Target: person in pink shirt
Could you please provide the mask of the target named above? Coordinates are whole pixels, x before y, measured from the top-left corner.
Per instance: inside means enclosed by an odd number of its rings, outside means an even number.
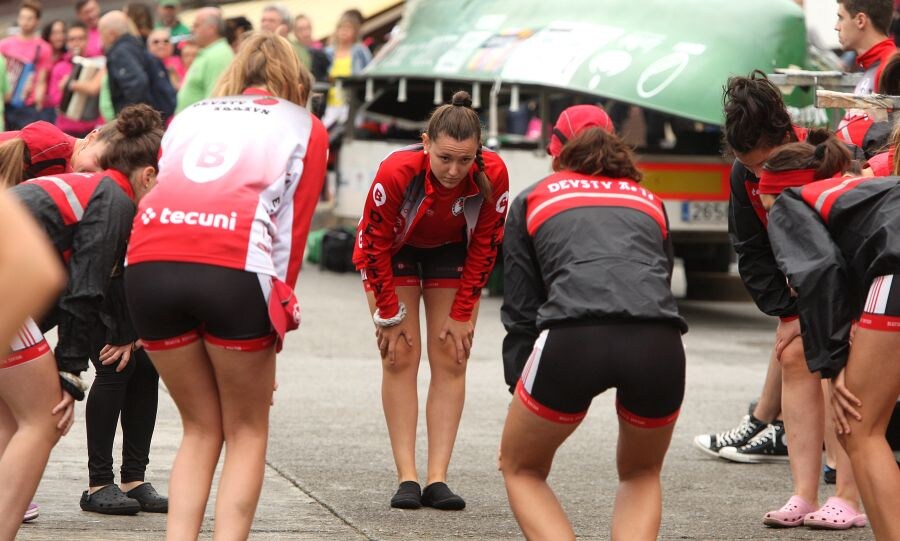
[[[47,79],[52,65],[51,53],[52,47],[42,39],[38,33],[41,11],[40,5],[32,0],[23,0],[20,5],[17,21],[20,31],[19,35],[8,37],[0,41],[0,53],[5,57],[11,93],[5,97],[6,105],[5,109],[6,129],[17,130],[34,121],[47,119],[47,112],[52,113],[52,109],[45,111],[44,103],[46,96]]]
[[[95,0],[77,0],[75,3],[75,10],[77,19],[84,24],[87,29],[87,43],[82,56],[89,57],[104,56],[103,47],[98,27],[101,10],[99,3]]]
[[[48,90],[48,95],[51,102],[59,106],[68,85],[75,82],[69,80],[74,67],[73,58],[82,54],[87,42],[87,29],[81,22],[74,22],[67,32],[66,39],[67,53],[62,61],[56,63],[51,71]],[[67,134],[79,138],[85,138],[99,123],[99,117],[88,121],[67,117],[63,111],[59,111],[56,116],[55,126]]]

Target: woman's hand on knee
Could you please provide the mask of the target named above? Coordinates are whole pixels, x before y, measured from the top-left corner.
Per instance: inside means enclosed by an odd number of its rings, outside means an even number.
[[[445,321],[439,336],[440,342],[445,342],[448,336],[452,339],[456,347],[456,361],[461,364],[467,360],[471,351],[474,335],[474,326],[471,320],[463,322],[458,321],[448,316]]]
[[[845,369],[842,369],[836,378],[830,382],[830,390],[832,409],[834,416],[834,424],[838,434],[849,434],[851,430],[847,416],[851,416],[859,422],[863,419],[857,408],[861,407],[862,405],[858,398],[846,387],[845,380]]]
[[[63,390],[61,393],[61,400],[52,410],[52,415],[61,415],[57,428],[62,431],[62,435],[64,436],[68,433],[74,422],[74,408],[75,400],[67,391]]]
[[[413,347],[412,333],[408,330],[406,320],[397,325],[389,327],[376,326],[376,335],[378,347],[382,357],[387,359],[390,365],[396,363],[396,355],[398,343],[403,339],[409,348]]]
[[[793,342],[795,338],[799,337],[801,333],[799,318],[787,321],[780,320],[776,332],[776,338],[775,347],[776,359],[781,360],[782,355],[789,344]]]

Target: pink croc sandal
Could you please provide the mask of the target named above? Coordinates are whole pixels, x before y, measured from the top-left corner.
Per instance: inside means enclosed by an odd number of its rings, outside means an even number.
[[[806,515],[803,522],[805,526],[816,529],[827,529],[842,530],[854,527],[863,527],[867,525],[867,515],[857,512],[842,499],[837,497],[830,497],[820,509]]]
[[[778,510],[767,512],[763,519],[763,523],[768,526],[773,527],[787,528],[800,526],[804,524],[804,517],[808,514],[814,511],[813,506],[797,495],[793,495],[783,507]]]

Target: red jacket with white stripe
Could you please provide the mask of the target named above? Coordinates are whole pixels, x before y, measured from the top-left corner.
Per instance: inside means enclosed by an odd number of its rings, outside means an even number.
[[[20,199],[43,229],[66,264],[68,275],[68,282],[53,311],[39,323],[43,331],[58,325],[59,338],[55,353],[59,369],[76,374],[86,369],[91,351],[89,341],[91,326],[97,325],[114,270],[123,258],[135,211],[133,188],[126,176],[114,169],[98,173],[75,173],[37,178],[15,186],[9,191]],[[118,340],[111,338],[109,343],[118,344],[127,343],[130,339]]]
[[[253,91],[240,96],[208,99],[193,105],[175,117],[162,140],[158,185],[140,202],[127,255],[127,265],[153,261],[198,263],[237,269],[269,276],[294,288],[298,277],[311,219],[323,185],[328,148],[327,133],[321,122],[305,109],[287,101]]]
[[[900,177],[879,178],[835,178],[819,181],[782,192],[769,214],[769,234],[776,259],[797,294],[804,347],[808,366],[811,371],[820,371],[823,377],[835,377],[845,365],[849,351],[849,333],[853,320],[859,318],[864,308],[869,286],[876,277],[900,273],[900,215],[896,211],[900,202]]]
[[[455,200],[439,200],[441,195],[430,169],[428,156],[424,153],[422,143],[396,150],[382,161],[371,187],[357,231],[357,244],[354,250],[353,261],[357,268],[365,271],[365,276],[374,291],[380,315],[386,318],[398,314],[399,304],[393,285],[391,258],[416,232],[416,227],[431,208],[448,208],[447,223],[458,221],[460,228],[448,227],[431,238],[422,239],[424,247],[434,247],[464,239],[468,239],[468,249],[459,287],[449,316],[458,321],[468,321],[495,264],[497,248],[501,245],[508,200],[508,173],[505,165],[497,154],[487,149],[482,150],[486,174],[492,185],[493,201],[485,201],[473,179],[477,166],[473,166]]]
[[[520,193],[510,206],[503,246],[504,268],[504,300],[500,314],[507,333],[503,346],[505,377],[512,390],[541,330],[584,321],[668,321],[686,331],[687,325],[680,315],[670,288],[673,254],[666,213],[661,198],[631,180],[590,176],[563,170],[553,174]]]

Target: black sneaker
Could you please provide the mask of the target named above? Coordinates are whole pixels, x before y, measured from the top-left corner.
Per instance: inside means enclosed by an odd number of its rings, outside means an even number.
[[[705,453],[715,456],[719,456],[719,452],[722,448],[729,447],[739,447],[744,445],[765,428],[766,424],[752,416],[752,413],[744,416],[738,426],[730,430],[716,434],[707,434],[699,435],[694,438],[694,445]]]
[[[836,484],[836,469],[832,468],[827,465],[824,465],[823,470],[823,479],[825,484]]]
[[[449,488],[446,483],[440,482],[435,482],[425,487],[422,496],[422,505],[428,507],[440,510],[461,510],[465,508],[466,502]]]
[[[728,460],[744,463],[755,463],[784,462],[788,461],[788,451],[783,421],[774,421],[747,443],[740,447],[725,447],[719,451],[719,456]]]
[[[420,485],[414,481],[405,481],[399,484],[398,489],[392,498],[390,504],[392,508],[407,509],[419,509],[422,505],[421,499],[422,495]]]

